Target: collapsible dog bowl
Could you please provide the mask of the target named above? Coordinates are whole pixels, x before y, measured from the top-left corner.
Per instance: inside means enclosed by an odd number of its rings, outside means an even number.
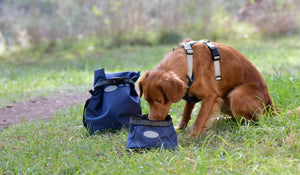
[[[172,120],[170,116],[168,115],[164,121],[153,121],[148,119],[148,115],[141,115],[143,116],[135,117],[131,117],[130,120],[130,129],[127,142],[126,147],[130,149],[147,148],[158,148],[171,149],[175,150],[175,149],[177,145],[177,135],[175,129],[174,129]]]

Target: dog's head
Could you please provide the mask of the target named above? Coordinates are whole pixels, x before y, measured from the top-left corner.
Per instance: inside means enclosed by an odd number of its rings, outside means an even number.
[[[170,71],[165,72],[163,71],[154,70],[152,71],[147,71],[140,80],[138,84],[140,91],[140,98],[144,93],[144,98],[149,104],[150,110],[148,118],[151,120],[157,120],[155,121],[165,120],[172,103],[178,102],[184,95],[187,88],[185,84],[174,72]]]

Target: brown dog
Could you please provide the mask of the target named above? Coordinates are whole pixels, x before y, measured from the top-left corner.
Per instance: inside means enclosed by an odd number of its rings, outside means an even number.
[[[194,81],[189,90],[189,95],[196,97],[202,100],[201,107],[195,122],[190,136],[197,136],[202,133],[209,119],[219,112],[232,116],[239,120],[243,117],[248,120],[253,120],[257,121],[262,113],[279,111],[273,104],[272,100],[268,92],[268,88],[266,83],[262,76],[252,63],[244,56],[240,52],[233,48],[219,43],[213,43],[218,49],[220,56],[220,67],[222,79],[217,83],[215,77],[214,66],[210,50],[205,44],[198,42],[191,47],[194,51],[193,60],[193,69]],[[150,108],[149,119],[154,120],[164,120],[167,115],[170,108],[171,104],[180,101],[187,91],[187,86],[189,81],[187,77],[188,68],[187,61],[187,56],[184,48],[177,48],[166,55],[162,61],[151,71],[147,71],[138,83],[140,91],[140,96],[144,95],[145,100],[149,103]],[[181,120],[176,129],[182,129],[186,127],[190,119],[195,103],[186,102]],[[183,42],[188,42],[188,39]]]

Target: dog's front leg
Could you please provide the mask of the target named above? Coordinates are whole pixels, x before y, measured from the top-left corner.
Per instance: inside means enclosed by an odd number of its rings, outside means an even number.
[[[187,101],[186,100],[184,109],[180,123],[175,127],[176,131],[178,129],[182,129],[186,128],[188,123],[191,118],[191,114],[193,109],[195,105],[195,103],[192,103]]]
[[[195,122],[192,130],[189,136],[192,137],[198,137],[204,130],[206,126],[208,120],[220,111],[221,104],[223,103],[223,100],[216,95],[208,95],[207,97],[202,99],[201,108],[199,112]]]

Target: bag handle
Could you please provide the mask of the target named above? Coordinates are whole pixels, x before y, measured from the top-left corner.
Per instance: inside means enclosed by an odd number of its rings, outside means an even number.
[[[83,124],[85,128],[87,128],[86,119],[85,120],[86,112],[86,108],[89,103],[90,99],[87,99],[84,106],[83,115]]]

